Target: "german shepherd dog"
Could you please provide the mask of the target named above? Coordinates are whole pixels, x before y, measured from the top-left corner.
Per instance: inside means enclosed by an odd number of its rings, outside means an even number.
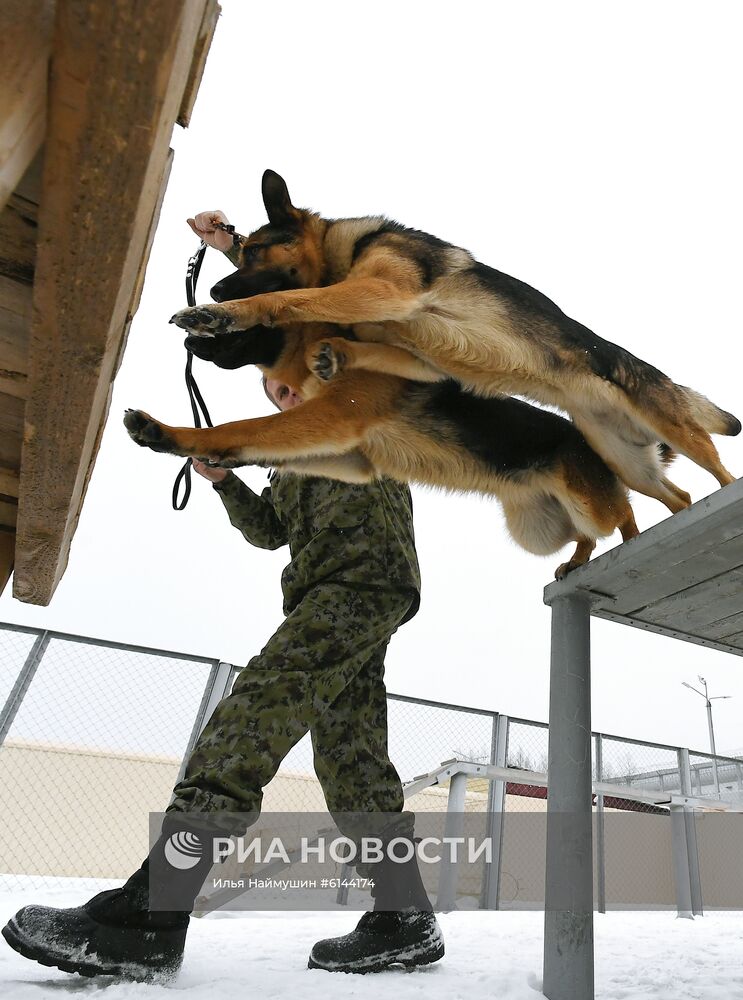
[[[359,345],[337,336],[338,328],[319,323],[289,325],[284,329],[258,327],[246,334],[227,334],[214,340],[190,337],[186,343],[200,356],[228,369],[256,363],[266,376],[298,388],[305,402],[279,414],[202,429],[166,427],[141,411],[128,410],[123,421],[135,442],[156,451],[194,457],[226,467],[254,464],[355,482],[367,482],[380,475],[461,491],[476,491],[500,498],[510,534],[525,550],[547,556],[574,540],[576,552],[555,571],[557,579],[589,559],[598,537],[608,536],[618,527],[625,541],[638,533],[626,489],[568,419],[510,397],[484,398],[465,391],[453,378],[428,384],[373,370],[374,363],[383,368],[407,366],[412,376],[422,362],[398,348],[386,345]],[[359,370],[348,351],[351,346],[375,347],[376,358],[364,357],[365,370]],[[245,295],[247,283],[232,287]],[[307,364],[323,373],[319,378]]]
[[[722,486],[735,479],[722,465],[710,433],[734,435],[742,429],[739,420],[690,388],[675,384],[668,376],[565,315],[551,300],[525,283],[478,262],[467,251],[380,216],[332,220],[293,205],[283,178],[271,170],[263,175],[262,194],[269,222],[241,241],[239,281],[250,297],[183,309],[171,321],[195,335],[208,336],[290,323],[332,323],[351,327],[358,341],[401,346],[426,363],[416,377],[432,380],[455,379],[468,393],[487,398],[498,394],[519,395],[566,411],[594,450],[627,486],[663,502],[673,513],[689,505],[691,497],[665,477],[662,442],[712,473]],[[215,298],[232,300],[236,280],[228,278]],[[392,355],[387,370],[394,375],[405,375]],[[359,357],[366,348],[362,342],[353,348]]]

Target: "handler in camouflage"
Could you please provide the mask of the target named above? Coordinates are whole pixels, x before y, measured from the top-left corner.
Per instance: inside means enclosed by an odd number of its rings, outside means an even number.
[[[368,485],[352,485],[328,479],[273,473],[270,486],[258,497],[233,473],[195,463],[196,470],[212,481],[234,526],[254,545],[271,550],[289,543],[292,560],[282,574],[285,621],[259,654],[239,673],[231,693],[217,708],[194,749],[170,810],[259,813],[264,787],[292,746],[310,729],[316,769],[330,813],[394,813],[404,809],[400,779],[388,756],[384,656],[392,633],[418,611],[420,578],[414,542],[410,493],[407,486],[385,478]],[[412,829],[412,812],[401,815],[400,832]]]
[[[253,545],[272,550],[288,543],[292,560],[281,575],[286,619],[259,654],[239,673],[230,695],[218,705],[189,758],[183,779],[176,785],[161,836],[140,869],[119,889],[107,890],[77,909],[25,906],[2,931],[9,944],[28,958],[84,975],[113,974],[146,981],[171,977],[180,968],[192,904],[211,866],[211,849],[192,870],[173,872],[172,880],[186,908],[167,912],[149,910],[149,861],[162,858],[167,838],[174,832],[198,833],[206,844],[213,831],[203,830],[203,814],[218,814],[222,832],[234,814],[236,834],[259,815],[263,790],[292,746],[310,730],[316,770],[329,808],[342,832],[356,840],[363,832],[387,840],[413,834],[414,813],[405,810],[401,781],[388,756],[384,655],[392,633],[418,610],[420,581],[414,539],[409,488],[388,478],[358,486],[321,478],[273,473],[270,486],[258,497],[232,473],[194,462],[194,469],[212,482],[234,524]],[[408,967],[436,962],[444,953],[442,936],[420,877],[416,858],[397,864],[385,853],[383,861],[356,869],[374,880],[375,911],[365,913],[351,934],[318,942],[312,949],[308,965],[333,971],[370,972],[401,962]],[[302,403],[293,388],[267,382],[267,392],[281,410]],[[356,819],[389,813],[374,830],[357,828]],[[205,229],[207,243],[223,234]]]

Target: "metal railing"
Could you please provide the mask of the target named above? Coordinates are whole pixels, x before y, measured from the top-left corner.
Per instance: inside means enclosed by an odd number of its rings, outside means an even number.
[[[124,878],[147,854],[147,814],[164,809],[197,737],[220,699],[229,692],[239,667],[213,659],[0,623],[0,806],[4,820],[0,828],[0,878],[12,887],[34,875],[52,883],[66,877]],[[539,906],[543,901],[548,729],[544,723],[509,717],[494,711],[388,694],[389,753],[406,787],[406,804],[417,812],[456,809],[486,814],[488,832],[499,845],[497,865],[484,866],[479,884],[459,888],[485,907]],[[615,836],[615,816],[664,816],[663,827],[646,824],[646,852],[658,893],[671,906],[678,900],[679,839],[668,836],[672,803],[693,798],[696,811],[721,803],[734,810],[743,808],[743,760],[716,756],[717,796],[712,756],[694,750],[594,733],[593,774],[595,785],[596,851],[595,897],[599,909],[626,902],[628,891],[642,905],[642,872],[630,881],[638,890],[617,891],[639,867],[633,840]],[[313,768],[312,744],[307,736],[292,749],[264,791],[263,807],[266,812],[323,812],[326,805]],[[700,856],[689,805],[684,807],[684,846],[692,911],[701,913],[701,887],[709,860]],[[420,780],[454,759],[462,765],[455,777]]]

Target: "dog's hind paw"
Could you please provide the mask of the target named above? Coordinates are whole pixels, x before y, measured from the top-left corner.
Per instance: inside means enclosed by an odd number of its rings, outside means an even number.
[[[171,317],[170,322],[196,336],[211,337],[230,332],[234,329],[234,322],[232,316],[222,307],[218,305],[213,306],[205,305],[187,308],[180,310]]]
[[[554,574],[556,580],[562,580],[572,571],[584,563],[572,560],[568,561],[559,565]]]
[[[143,411],[127,409],[124,416],[124,424],[131,438],[139,445],[160,452],[170,452],[173,448],[173,444],[167,436],[159,423]]]

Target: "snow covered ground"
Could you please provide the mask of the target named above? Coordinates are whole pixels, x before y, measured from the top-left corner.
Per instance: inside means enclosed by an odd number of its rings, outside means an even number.
[[[412,974],[399,970],[361,977],[306,969],[307,956],[315,940],[351,930],[359,915],[353,911],[343,913],[267,912],[216,914],[192,921],[184,964],[178,980],[167,988],[71,976],[22,959],[0,939],[0,996],[15,1000],[49,1000],[73,994],[89,998],[105,990],[105,1000],[158,1000],[179,991],[190,1000],[271,1000],[288,995],[308,1000],[351,998],[445,1000],[489,998],[500,1000],[540,1000],[543,914],[539,912],[464,912],[439,915],[448,950],[444,961]],[[672,912],[624,912],[595,916],[596,1000],[743,1000],[743,913],[714,912],[693,921],[676,919]],[[78,905],[105,885],[72,882],[59,890],[29,886],[21,891],[0,890],[0,919],[3,923],[21,906],[31,902],[60,906]]]

